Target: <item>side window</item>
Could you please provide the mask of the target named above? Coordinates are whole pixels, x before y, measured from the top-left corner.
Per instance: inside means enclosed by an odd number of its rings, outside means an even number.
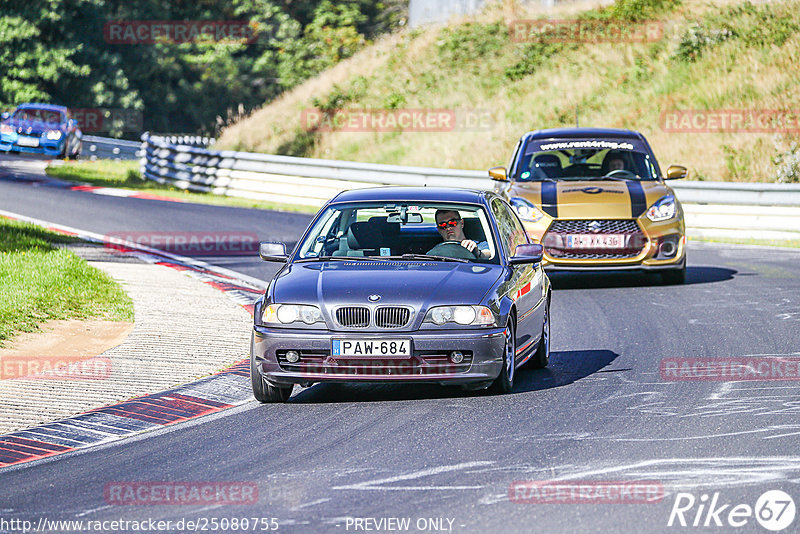
[[[496,218],[500,235],[501,245],[505,251],[507,256],[512,256],[518,245],[529,243],[523,226],[508,204],[496,197],[492,202],[492,210]]]

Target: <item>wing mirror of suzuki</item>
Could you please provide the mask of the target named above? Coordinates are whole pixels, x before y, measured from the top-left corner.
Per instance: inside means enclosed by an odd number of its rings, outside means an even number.
[[[543,245],[537,244],[523,244],[516,247],[514,256],[510,258],[509,262],[511,265],[532,264],[540,264],[543,258],[544,250]]]
[[[288,259],[285,244],[280,242],[261,242],[259,248],[259,253],[260,257],[263,261],[276,262],[286,262]]]
[[[673,165],[668,168],[667,173],[666,180],[685,179],[689,173],[687,167],[677,165]]]
[[[504,182],[508,180],[507,172],[506,168],[502,167],[494,167],[490,169],[489,168],[488,172],[492,180],[498,181],[500,182]]]

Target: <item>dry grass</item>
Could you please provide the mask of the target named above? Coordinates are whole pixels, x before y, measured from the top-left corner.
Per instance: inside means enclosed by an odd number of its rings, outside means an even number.
[[[525,58],[525,45],[510,42],[504,28],[509,17],[527,18],[541,15],[539,11],[512,10],[508,4],[489,7],[481,17],[466,17],[445,27],[431,27],[418,31],[404,31],[386,38],[224,131],[218,147],[286,154],[288,145],[300,139],[305,155],[322,158],[411,165],[480,169],[506,162],[520,134],[533,129],[574,125],[577,108],[582,126],[623,127],[641,131],[648,137],[662,165],[685,164],[695,177],[708,180],[771,181],[775,173],[776,144],[785,150],[790,140],[763,133],[669,133],[660,128],[661,111],[680,109],[800,109],[800,36],[796,31],[781,44],[754,44],[736,36],[707,47],[695,61],[682,60],[675,55],[688,26],[697,20],[712,25],[732,6],[740,4],[734,0],[687,0],[665,19],[665,38],[656,43],[579,44],[562,46],[521,79],[511,80],[505,74],[507,68]],[[492,118],[487,127],[474,131],[438,132],[328,132],[302,137],[301,113],[319,101],[328,102],[332,95],[347,95],[345,109],[385,109],[392,106],[414,109],[490,110]],[[767,9],[776,14],[796,14],[800,0],[760,3],[740,17],[742,26],[757,24],[758,9]],[[478,33],[481,27],[497,21],[499,45],[479,57],[461,56],[458,46],[482,46],[496,36]],[[551,18],[572,16],[597,3],[580,3],[563,5]],[[466,41],[454,41],[453,35],[466,35]]]

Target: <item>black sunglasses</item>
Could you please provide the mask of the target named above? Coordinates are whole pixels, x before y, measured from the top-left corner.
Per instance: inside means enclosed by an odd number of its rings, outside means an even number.
[[[437,227],[440,229],[446,229],[448,226],[453,227],[457,226],[457,225],[460,221],[460,219],[452,218],[452,219],[438,223],[437,222]]]

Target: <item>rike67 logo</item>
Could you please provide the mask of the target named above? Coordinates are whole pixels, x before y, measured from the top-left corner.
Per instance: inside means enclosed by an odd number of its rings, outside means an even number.
[[[715,492],[710,498],[706,493],[697,498],[692,493],[677,493],[668,521],[667,526],[696,527],[730,527],[737,528],[751,525],[753,518],[764,528],[770,531],[777,532],[785,530],[794,522],[796,511],[795,503],[790,495],[780,490],[771,490],[762,494],[757,500],[754,507],[744,503],[735,504],[721,501],[719,492]]]

